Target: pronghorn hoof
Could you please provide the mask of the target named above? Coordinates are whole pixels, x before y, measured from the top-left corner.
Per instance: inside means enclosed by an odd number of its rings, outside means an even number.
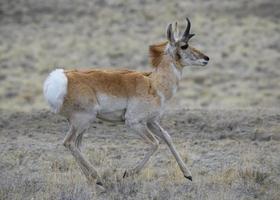
[[[192,180],[192,176],[183,176],[186,178],[190,180],[191,182]]]

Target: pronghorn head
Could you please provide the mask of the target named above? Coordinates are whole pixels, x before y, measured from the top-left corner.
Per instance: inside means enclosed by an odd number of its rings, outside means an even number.
[[[169,24],[167,28],[167,34],[168,44],[166,48],[166,52],[172,56],[176,61],[179,65],[184,66],[192,65],[203,66],[207,65],[208,61],[209,61],[209,57],[202,53],[198,50],[192,47],[188,44],[189,40],[195,35],[190,33],[191,24],[188,18],[186,18],[187,22],[187,26],[186,29],[182,35],[180,37],[179,35],[177,21],[175,24],[175,31],[172,30],[172,24]]]

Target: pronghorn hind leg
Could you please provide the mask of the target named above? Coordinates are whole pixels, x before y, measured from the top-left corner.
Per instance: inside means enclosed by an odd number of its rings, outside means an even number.
[[[180,168],[184,175],[184,177],[192,181],[192,176],[190,171],[186,166],[186,165],[177,151],[178,150],[176,150],[171,137],[166,130],[165,130],[160,126],[158,122],[149,122],[148,125],[149,129],[156,135],[165,141],[165,142],[168,146],[171,152],[175,158]]]
[[[70,146],[70,142],[71,142],[73,137],[75,137],[75,132],[76,132],[73,125],[71,123],[70,126],[69,130],[66,135],[63,141],[63,145],[67,148]]]
[[[158,148],[159,144],[159,142],[156,138],[147,128],[146,124],[138,124],[131,126],[131,127],[150,145],[150,149],[148,151],[145,155],[143,159],[134,167],[132,169],[126,170],[123,176],[123,178],[140,172],[145,166],[148,161],[150,160],[151,156],[155,153]]]
[[[76,116],[70,121],[70,129],[65,138],[63,143],[65,147],[67,147],[70,151],[73,156],[90,184],[97,184],[99,188],[103,190],[105,189],[101,186],[103,185],[100,180],[100,177],[95,169],[86,158],[85,158],[80,149],[82,140],[82,137],[84,133],[87,129],[90,123],[96,117],[88,114],[81,115],[83,114],[80,114]]]

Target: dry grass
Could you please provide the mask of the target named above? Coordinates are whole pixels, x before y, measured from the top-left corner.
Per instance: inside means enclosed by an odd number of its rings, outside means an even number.
[[[61,118],[43,111],[29,115],[24,113],[10,114],[2,113],[0,124],[3,128],[0,136],[1,146],[0,199],[42,199],[51,200],[98,199],[102,200],[115,199],[179,199],[265,199],[278,199],[280,190],[279,167],[280,161],[278,153],[280,149],[279,140],[272,134],[280,119],[276,111],[257,111],[195,110],[170,112],[162,122],[173,136],[176,146],[193,173],[193,182],[187,181],[182,175],[180,170],[166,145],[162,144],[159,150],[145,169],[138,175],[124,179],[122,177],[124,170],[131,167],[141,159],[146,149],[146,145],[131,132],[125,130],[123,126],[99,122],[94,124],[85,136],[83,151],[99,172],[107,189],[105,193],[96,193],[93,186],[89,186],[69,152],[60,144],[66,131],[67,123]],[[253,137],[255,133],[255,127],[266,131],[262,135],[271,134],[270,140],[264,140],[260,137]]]

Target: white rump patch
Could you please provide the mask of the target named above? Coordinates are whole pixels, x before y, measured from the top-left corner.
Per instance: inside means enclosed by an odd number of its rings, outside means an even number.
[[[64,100],[64,98],[67,92],[67,83],[68,81],[63,69],[57,69],[53,71],[52,71],[47,78],[44,83],[44,89],[43,87],[44,92],[44,96],[51,108],[53,112],[58,113],[60,110]]]

